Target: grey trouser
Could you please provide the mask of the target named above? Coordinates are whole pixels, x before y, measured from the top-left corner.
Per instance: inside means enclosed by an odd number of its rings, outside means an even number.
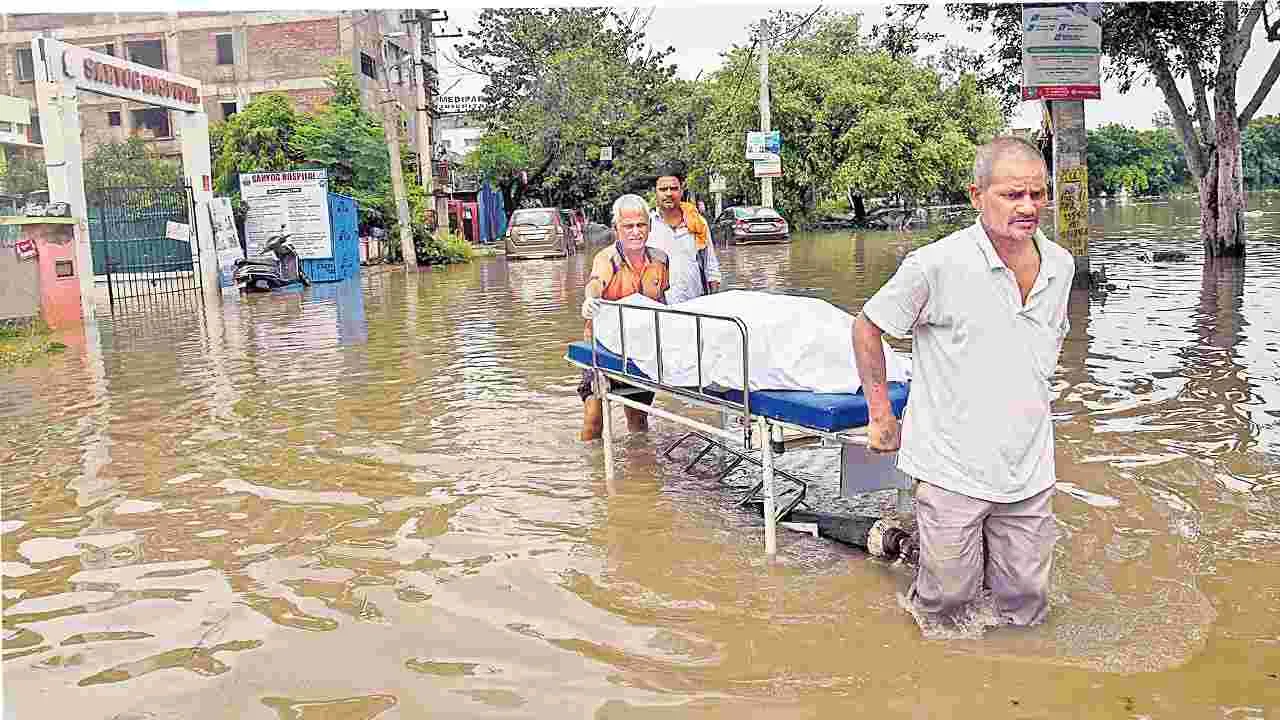
[[[909,592],[910,602],[921,612],[948,616],[978,598],[984,584],[990,590],[999,616],[1014,625],[1031,625],[1043,621],[1048,611],[1048,592],[1054,545],[1059,534],[1052,510],[1053,487],[1030,498],[1012,503],[999,503],[971,498],[922,481],[916,487],[916,508],[920,550],[918,574]]]

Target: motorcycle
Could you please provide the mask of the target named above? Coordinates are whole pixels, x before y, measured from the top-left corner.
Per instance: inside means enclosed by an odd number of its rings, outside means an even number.
[[[289,239],[291,233],[283,233],[270,237],[263,250],[253,257],[236,260],[234,264],[233,279],[242,292],[266,292],[301,283],[304,287],[311,284],[301,267],[301,261]]]

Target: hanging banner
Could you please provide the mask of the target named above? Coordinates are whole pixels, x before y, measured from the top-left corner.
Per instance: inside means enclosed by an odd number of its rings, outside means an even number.
[[[240,174],[241,197],[248,207],[245,225],[246,253],[251,256],[262,251],[270,238],[281,233],[287,233],[299,257],[303,259],[326,259],[334,256],[329,220],[327,189],[327,172],[323,170],[307,170]]]
[[[208,205],[213,233],[215,252],[217,261],[220,287],[227,288],[234,286],[233,277],[235,261],[244,257],[236,227],[230,198],[214,197]]]
[[[1077,3],[1061,6],[1039,7],[1023,6],[1023,70],[1022,99],[1065,100],[1101,99],[1100,67],[1102,29],[1096,20],[1102,11],[1097,3]]]

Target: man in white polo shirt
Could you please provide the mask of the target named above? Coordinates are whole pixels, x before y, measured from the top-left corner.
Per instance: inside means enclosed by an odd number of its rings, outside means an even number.
[[[915,609],[935,617],[952,618],[988,588],[1003,621],[1017,625],[1039,624],[1047,615],[1050,569],[1058,530],[1051,503],[1055,478],[1054,443],[1049,386],[1068,327],[1068,300],[1074,273],[1073,256],[1038,231],[1038,216],[1047,201],[1046,164],[1037,147],[1020,138],[1005,136],[978,149],[969,197],[980,214],[976,224],[909,253],[891,280],[865,304],[853,327],[853,345],[870,415],[868,445],[875,452],[899,451],[897,467],[917,480],[916,501],[921,563],[908,597]],[[901,433],[887,396],[881,333],[913,338],[913,383]]]
[[[692,203],[683,201],[686,175],[683,163],[673,161],[658,168],[655,184],[655,207],[651,214],[651,232],[647,244],[666,253],[670,261],[670,286],[666,298],[667,304],[675,304],[718,291],[722,280],[719,264],[708,226],[701,214]]]

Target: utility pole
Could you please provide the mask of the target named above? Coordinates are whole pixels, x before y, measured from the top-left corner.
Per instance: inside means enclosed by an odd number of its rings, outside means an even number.
[[[382,107],[384,132],[388,145],[393,192],[396,203],[401,248],[406,271],[416,269],[416,255],[401,163],[399,123],[399,105],[397,97],[392,93],[385,49],[386,37],[380,37],[380,42],[384,83],[384,98],[380,103]]]
[[[761,20],[759,33],[760,55],[760,83],[759,98],[761,131],[767,134],[771,129],[769,86],[769,26],[767,20]],[[761,180],[761,206],[773,208],[773,193],[772,178],[764,176]]]
[[[413,78],[415,87],[416,137],[416,148],[418,156],[419,180],[425,192],[427,204],[432,216],[436,215],[435,207],[434,176],[431,146],[431,115],[427,102],[426,88],[427,78],[423,58],[423,43],[431,36],[430,26],[424,29],[423,24],[429,21],[431,11],[413,10],[415,21],[411,24],[410,35],[413,46]],[[438,218],[433,216],[428,223],[429,230],[434,231]]]

